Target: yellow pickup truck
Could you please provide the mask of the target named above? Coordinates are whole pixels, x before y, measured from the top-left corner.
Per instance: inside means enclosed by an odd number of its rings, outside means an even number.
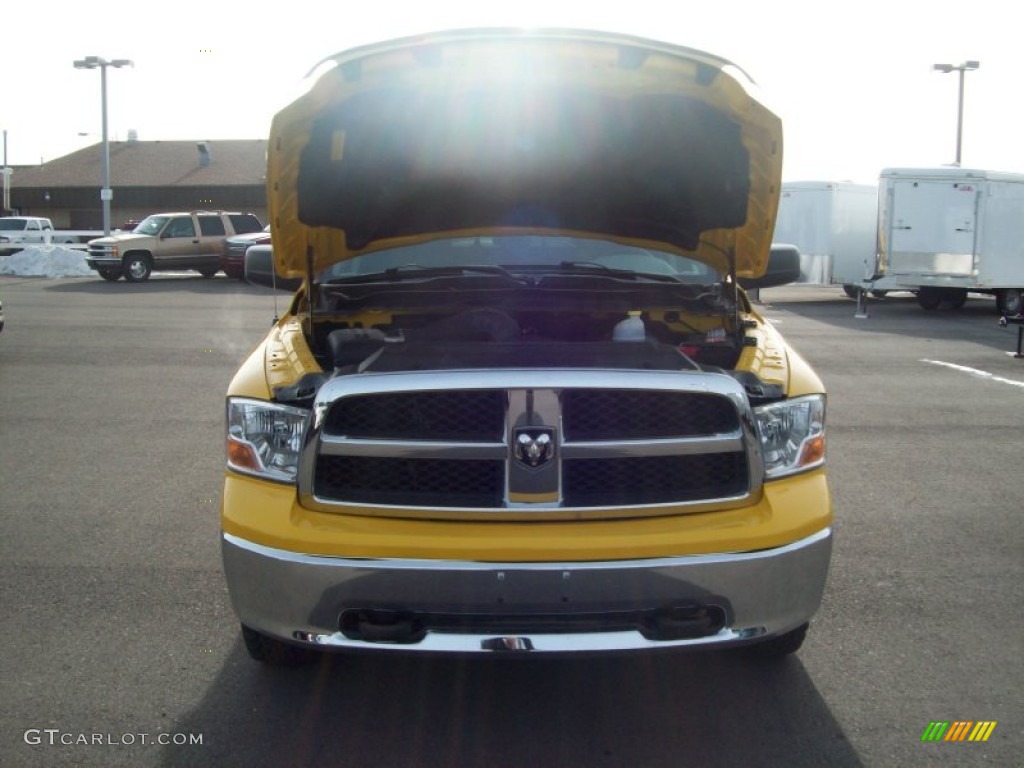
[[[226,471],[221,515],[223,565],[249,655],[265,663],[292,666],[326,651],[534,654],[736,647],[769,658],[796,652],[822,599],[832,550],[832,513],[825,467],[825,393],[815,372],[754,309],[744,290],[789,282],[798,275],[799,253],[770,244],[782,177],[782,127],[740,68],[716,56],[666,43],[611,33],[561,30],[463,30],[390,41],[337,54],[306,93],[273,120],[266,176],[274,246],[251,250],[245,267],[254,280],[301,279],[288,309],[241,367],[227,390]]]

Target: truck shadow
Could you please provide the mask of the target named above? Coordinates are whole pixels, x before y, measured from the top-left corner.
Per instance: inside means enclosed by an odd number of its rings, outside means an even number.
[[[810,766],[858,766],[862,764],[796,656],[769,666],[727,653],[548,659],[436,658],[405,656],[325,656],[317,665],[296,670],[268,669],[249,660],[239,642],[198,705],[173,727],[177,733],[203,733],[203,746],[166,746],[161,755],[164,766],[232,765],[283,766],[317,764],[441,767],[485,765],[491,767],[599,766],[648,767],[763,765]]]

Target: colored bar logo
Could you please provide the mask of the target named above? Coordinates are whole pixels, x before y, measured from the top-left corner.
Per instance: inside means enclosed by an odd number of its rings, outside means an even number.
[[[988,741],[998,721],[931,721],[921,736],[921,742],[953,741],[958,742],[968,741],[973,742],[983,742]]]

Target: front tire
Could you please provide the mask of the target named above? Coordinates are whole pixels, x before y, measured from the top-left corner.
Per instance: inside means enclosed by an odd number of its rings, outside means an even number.
[[[142,253],[130,253],[125,256],[123,260],[123,274],[127,282],[142,282],[148,280],[152,272],[152,263],[149,255]]]
[[[297,667],[307,665],[316,659],[318,654],[308,649],[289,644],[263,634],[243,624],[241,628],[243,638],[247,651],[251,658],[268,666],[285,667]]]
[[[120,269],[103,268],[98,270],[99,275],[106,281],[117,282],[122,276],[122,270]]]
[[[774,660],[781,659],[798,651],[804,642],[808,630],[809,624],[805,623],[790,632],[748,647],[744,649],[751,658],[762,660]]]

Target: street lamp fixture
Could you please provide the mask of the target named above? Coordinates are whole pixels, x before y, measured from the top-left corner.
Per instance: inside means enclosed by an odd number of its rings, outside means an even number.
[[[944,63],[934,64],[932,69],[945,73],[950,73],[955,71],[959,73],[959,90],[955,165],[959,167],[961,163],[962,129],[963,119],[964,97],[964,75],[966,71],[977,70],[980,66],[980,62],[976,61],[965,61],[958,65],[948,64]]]
[[[102,186],[100,195],[103,209],[103,228],[105,236],[109,236],[111,230],[110,223],[110,206],[113,194],[110,185],[110,153],[108,137],[106,72],[108,67],[120,68],[126,66],[133,66],[133,61],[126,59],[119,59],[107,60],[101,57],[89,56],[83,59],[74,61],[73,64],[75,69],[94,69],[99,68],[101,72],[102,136],[103,162],[103,175]]]

